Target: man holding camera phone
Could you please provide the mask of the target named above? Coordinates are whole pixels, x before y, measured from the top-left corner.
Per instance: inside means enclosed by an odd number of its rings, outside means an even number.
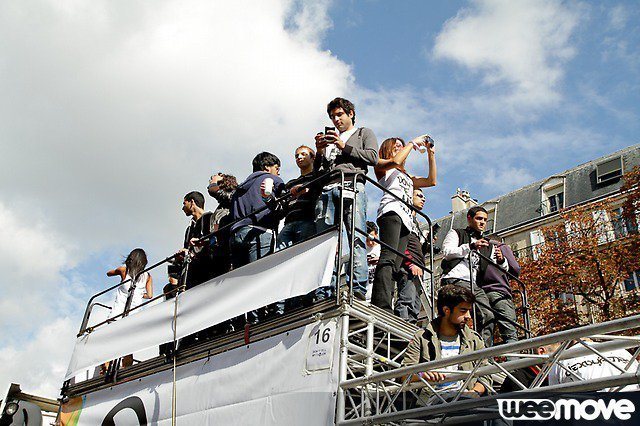
[[[467,227],[463,229],[451,229],[444,238],[442,248],[443,259],[441,263],[442,272],[441,285],[455,284],[471,290],[471,280],[474,280],[473,293],[476,301],[479,302],[476,306],[478,324],[474,324],[476,330],[482,330],[482,336],[486,346],[492,345],[493,341],[491,334],[492,329],[483,325],[493,323],[495,314],[488,308],[490,304],[489,299],[480,284],[483,279],[488,263],[476,253],[480,253],[489,258],[504,270],[508,270],[509,266],[501,250],[487,239],[481,236],[486,227],[488,216],[487,212],[482,206],[474,206],[467,211]],[[472,265],[469,265],[469,256],[470,252]]]
[[[360,172],[367,173],[369,166],[375,166],[378,160],[378,142],[371,128],[355,128],[355,107],[351,102],[343,98],[336,98],[327,105],[327,112],[335,127],[327,127],[315,137],[317,152],[314,168],[320,172],[341,171],[345,173],[344,222],[346,228],[350,233],[351,225],[350,218],[354,217],[356,229],[366,230],[366,220],[367,200],[364,188],[365,180],[359,176],[354,183],[349,175]],[[316,230],[320,232],[338,223],[339,207],[342,188],[340,188],[341,176],[337,174],[323,183],[322,191],[316,205]],[[364,300],[368,278],[368,267],[366,253],[365,237],[356,231],[354,248],[353,283],[354,296]],[[318,299],[330,297],[335,285],[334,281],[330,288],[321,289],[316,293]],[[357,194],[354,207],[353,192]]]

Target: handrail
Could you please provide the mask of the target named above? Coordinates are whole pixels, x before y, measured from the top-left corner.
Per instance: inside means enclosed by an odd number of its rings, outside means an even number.
[[[499,356],[503,356],[505,352],[514,353],[559,342],[587,337],[592,335],[619,332],[636,326],[640,320],[640,315],[635,315],[630,317],[622,318],[602,323],[588,325],[568,330],[561,331],[546,335],[507,344],[482,349],[466,354],[430,361],[374,374],[370,376],[350,379],[340,384],[343,389],[350,388],[378,381],[391,379],[402,376],[440,367]],[[635,345],[634,341],[630,345]]]
[[[133,281],[130,278],[105,289],[91,296],[86,306],[78,336],[84,334],[87,330],[88,323],[92,309],[92,303],[96,298],[113,290],[121,285]],[[203,242],[220,233],[229,229],[239,222],[253,216],[270,208],[270,205],[266,205],[212,232],[197,239],[198,242]],[[344,182],[344,172],[340,171],[333,171],[320,175],[303,185],[302,188],[309,188],[318,182],[330,178],[339,174],[342,176],[342,182]],[[145,305],[160,297],[156,297],[131,309],[127,309],[121,314],[117,315],[91,327],[93,329],[114,319],[125,316],[124,312],[129,312]],[[147,272],[163,264],[171,261],[178,257],[178,253],[176,253],[144,269],[141,273]],[[288,191],[279,197],[274,198],[272,202],[276,204],[282,203],[292,196]],[[132,298],[134,287],[130,286],[126,307],[130,307],[130,302]],[[184,270],[181,274],[184,275]]]
[[[98,297],[122,285],[133,280],[129,278],[95,294],[90,298],[87,304],[81,325],[78,335],[82,335],[87,328],[87,325],[91,311],[90,307],[93,301]],[[140,274],[147,272],[167,262],[169,262],[175,258],[178,254],[175,254],[162,260],[157,262],[141,271]],[[132,289],[135,287],[131,286],[129,290],[129,296],[133,295]]]
[[[347,173],[341,170],[334,170],[319,175],[300,187],[304,189],[316,187],[320,182],[327,181],[339,175],[341,188],[345,188],[345,175],[349,174],[349,179],[353,180],[355,189],[355,183],[360,177],[366,182],[370,182],[371,184],[410,208],[414,212],[425,219],[429,226],[430,231],[429,236],[431,240],[430,249],[430,264],[428,268],[423,262],[416,262],[378,240],[382,244],[397,254],[410,261],[431,275],[431,279],[433,283],[433,242],[432,221],[427,215],[388,190],[362,172]],[[88,327],[89,318],[92,311],[92,303],[98,297],[132,280],[130,278],[95,294],[90,298],[87,304],[78,336],[99,326],[125,316],[130,312],[165,296],[163,293],[129,310],[133,294],[134,286],[130,287],[126,306],[124,312],[91,327]],[[217,229],[195,240],[201,243],[229,230],[238,223],[248,218],[254,217],[258,214],[271,208],[275,205],[281,205],[292,197],[290,191],[286,191],[280,197],[275,197],[262,207]],[[339,230],[338,247],[338,252],[341,253],[343,243],[342,238],[344,207],[344,195],[341,191],[339,214],[341,219],[337,225]],[[180,253],[176,253],[148,267],[141,272],[147,272],[165,263],[173,261]],[[356,232],[366,235],[366,231],[355,228],[355,220],[351,220],[351,245],[353,249]],[[336,256],[336,270],[340,272],[342,261],[342,256]],[[427,296],[432,302],[431,310],[433,315],[434,286],[431,284],[431,294]],[[352,294],[353,268],[351,268],[350,290],[349,294]],[[353,265],[353,250],[350,250],[350,260]],[[337,304],[340,300],[340,293],[336,291]],[[357,196],[354,191],[354,205]],[[183,269],[189,263],[184,262]],[[354,207],[351,214],[355,213]],[[190,252],[193,247],[189,247]],[[182,273],[184,279],[184,269]]]

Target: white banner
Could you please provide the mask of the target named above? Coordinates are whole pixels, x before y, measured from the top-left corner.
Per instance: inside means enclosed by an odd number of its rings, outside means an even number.
[[[336,393],[338,384],[338,339],[334,339],[337,320],[333,319],[316,323],[176,368],[176,424],[181,425],[334,425]],[[150,376],[72,399],[62,405],[61,422],[62,426],[124,424],[131,425],[154,424],[171,425],[173,386],[173,370],[167,370]],[[309,350],[317,342],[330,344],[332,356],[326,368],[310,372],[306,367],[312,354]],[[323,330],[326,342],[321,341]]]
[[[317,288],[330,284],[337,245],[337,233],[328,233],[271,255],[200,285],[185,292],[178,297],[177,326],[177,338],[181,338],[255,309],[285,299],[306,294]],[[69,379],[86,370],[125,355],[152,348],[173,340],[173,330],[174,300],[169,300],[103,326],[77,339],[65,379]]]

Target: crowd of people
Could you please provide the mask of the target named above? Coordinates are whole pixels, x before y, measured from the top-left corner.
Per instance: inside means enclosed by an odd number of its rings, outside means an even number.
[[[433,237],[418,220],[416,215],[425,205],[424,189],[437,184],[436,154],[433,139],[427,134],[406,141],[398,137],[387,138],[379,146],[374,131],[365,127],[356,127],[355,105],[343,98],[336,98],[327,105],[327,113],[333,124],[315,135],[315,147],[300,145],[293,154],[300,175],[285,182],[280,176],[281,160],[273,154],[261,151],[252,161],[253,172],[241,183],[231,174],[219,173],[211,176],[206,192],[218,202],[215,212],[205,210],[205,196],[199,191],[188,192],[183,199],[182,211],[191,219],[185,233],[182,249],[176,254],[168,268],[169,281],[162,291],[167,298],[172,298],[183,283],[187,290],[218,276],[310,238],[342,222],[346,231],[361,230],[353,235],[353,265],[347,265],[347,277],[352,276],[353,297],[368,302],[415,324],[422,312],[427,314],[425,325],[416,334],[406,350],[404,366],[472,352],[493,345],[496,325],[504,344],[517,341],[517,321],[510,280],[520,274],[520,267],[509,246],[484,234],[488,217],[485,208],[475,206],[466,211],[467,227],[449,229],[442,243],[442,275],[436,301],[430,300],[424,284],[426,258],[431,251],[438,226],[432,227]],[[152,275],[144,271],[147,261],[143,249],[135,249],[128,256],[124,265],[106,273],[121,279],[110,318],[153,297]],[[304,304],[334,297],[341,284],[339,271],[334,271],[332,284],[304,297],[287,299],[223,323],[223,332],[259,322],[271,315],[281,315]],[[366,173],[373,168],[378,183],[384,190],[377,211],[376,221],[367,221]],[[427,176],[415,176],[405,169],[407,158],[415,151],[426,154]],[[459,389],[462,382],[447,382],[445,374],[425,371],[420,377],[436,383],[439,389]],[[466,394],[483,395],[491,385],[490,376],[467,382]],[[437,303],[437,318],[429,318],[431,308],[427,303]],[[450,369],[472,370],[472,366],[463,364]],[[467,325],[472,317],[476,332]],[[131,292],[130,307],[125,305]]]
[[[347,276],[353,276],[353,295],[415,324],[421,312],[430,314],[432,302],[424,290],[426,256],[430,253],[431,237],[421,224],[416,213],[423,209],[426,200],[423,189],[437,185],[436,153],[433,140],[429,135],[420,135],[408,141],[398,137],[387,138],[379,146],[373,130],[356,126],[356,107],[345,98],[334,98],[327,106],[327,114],[334,125],[315,135],[315,149],[306,145],[298,146],[293,155],[300,174],[286,182],[280,176],[281,160],[273,154],[261,151],[252,161],[253,172],[241,182],[232,174],[218,173],[210,177],[206,192],[218,202],[214,212],[205,210],[205,195],[198,191],[187,192],[182,201],[182,211],[191,219],[185,233],[182,248],[174,257],[168,268],[168,283],[162,292],[170,298],[182,283],[187,290],[220,275],[312,237],[343,221],[346,232],[350,232],[354,221],[353,265],[347,265]],[[481,237],[488,216],[480,206],[469,210],[467,229],[451,229],[443,241],[443,284],[449,283],[469,288],[472,280],[477,284],[473,288],[479,307],[476,320],[487,345],[493,344],[493,331],[497,322],[504,341],[516,340],[515,313],[507,272],[518,275],[519,267],[507,245]],[[335,297],[340,272],[334,271],[332,285],[318,289],[306,297],[283,301],[243,316],[246,323],[255,324],[270,315],[280,315],[305,303]],[[367,221],[367,197],[364,176],[372,168],[378,183],[384,190],[377,209],[377,221]],[[125,264],[119,273],[123,281],[130,277],[136,283],[131,308],[141,303],[143,297],[151,297],[153,290],[138,272]],[[406,170],[407,158],[415,152],[424,154],[427,176],[418,176]],[[122,284],[111,317],[123,311],[122,301],[131,284]],[[496,264],[478,257],[470,267],[468,257],[471,251],[483,253]],[[240,318],[235,320],[235,328],[243,324]],[[357,194],[343,197],[343,191]],[[342,199],[344,213],[339,212]]]

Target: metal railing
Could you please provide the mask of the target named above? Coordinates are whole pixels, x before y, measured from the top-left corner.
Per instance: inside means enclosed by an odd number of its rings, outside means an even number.
[[[484,349],[447,358],[439,359],[408,366],[402,366],[341,381],[338,387],[343,394],[343,404],[339,405],[337,424],[386,424],[410,419],[433,420],[443,421],[452,415],[459,420],[472,415],[477,420],[480,416],[490,413],[493,418],[498,417],[496,398],[525,398],[564,392],[579,392],[603,390],[620,391],[624,386],[640,384],[640,370],[636,372],[633,361],[640,353],[640,335],[622,336],[614,334],[636,329],[640,323],[640,315],[582,327]],[[598,379],[582,379],[562,362],[586,355],[598,356],[605,363],[611,365],[618,374]],[[470,399],[462,399],[462,394],[470,381],[494,375],[503,375],[510,379],[519,390],[498,395],[496,388],[484,380],[486,391],[482,396]],[[437,388],[437,383],[426,380],[421,373],[426,371],[444,373],[446,382],[461,381],[462,385],[455,391]],[[609,351],[634,348],[624,368],[611,362],[605,354]],[[513,371],[539,365],[538,372],[530,383],[523,383],[514,376]],[[566,373],[569,382],[548,386],[542,386],[554,367]],[[448,367],[459,365],[470,362],[472,369],[451,371]],[[530,354],[540,347],[546,347],[549,351],[544,354]],[[506,358],[505,362],[498,363],[495,359]]]
[[[320,186],[324,182],[340,177],[340,199],[339,208],[336,213],[336,222],[334,226],[338,231],[338,244],[335,269],[336,277],[336,286],[339,287],[339,276],[344,260],[341,254],[344,246],[343,231],[347,231],[350,238],[348,260],[350,265],[354,265],[354,252],[356,232],[361,235],[367,236],[366,231],[355,227],[354,215],[358,196],[356,189],[356,183],[359,179],[363,182],[367,181],[384,192],[392,196],[415,212],[426,220],[429,226],[430,238],[432,238],[432,222],[427,215],[401,199],[361,172],[347,175],[342,171],[332,171],[320,175],[301,186],[301,189],[308,189]],[[191,246],[183,264],[179,285],[168,293],[163,293],[137,306],[131,307],[135,285],[130,286],[125,308],[123,312],[89,327],[89,320],[95,306],[110,308],[102,303],[94,302],[97,298],[133,280],[127,279],[95,294],[88,301],[78,335],[82,335],[128,314],[170,294],[185,291],[189,265],[193,246]],[[231,230],[235,224],[277,206],[281,206],[289,200],[292,196],[289,191],[273,199],[268,204],[216,230],[197,239],[195,243],[205,243],[211,239]],[[392,250],[398,255],[420,267],[432,276],[433,272],[433,245],[429,243],[430,249],[430,263],[428,269],[423,263],[411,259],[378,240],[376,241]],[[349,199],[353,198],[350,210],[351,218],[351,229],[345,230],[345,198]],[[148,267],[141,272],[148,272],[162,265],[176,260],[180,254],[176,253]],[[353,278],[354,268],[350,267],[348,272],[349,276],[348,297],[351,303],[353,296]],[[434,301],[433,285],[429,294],[425,291],[423,283],[422,288],[429,300]],[[336,304],[340,304],[341,296],[340,291],[336,291]],[[347,181],[351,184],[353,190],[346,188]],[[316,237],[317,233],[308,238]]]

